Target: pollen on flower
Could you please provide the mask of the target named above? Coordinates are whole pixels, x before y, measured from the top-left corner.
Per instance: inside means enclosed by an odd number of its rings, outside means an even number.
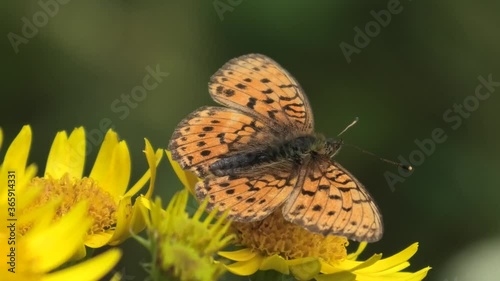
[[[117,206],[112,196],[101,188],[95,180],[85,177],[80,179],[76,178],[71,178],[67,173],[60,178],[56,179],[51,177],[43,178],[35,177],[30,184],[34,185],[43,186],[44,190],[43,193],[28,209],[43,205],[56,198],[62,198],[62,202],[57,210],[55,220],[65,215],[77,202],[88,199],[89,205],[88,215],[93,218],[93,224],[89,230],[89,234],[99,233],[114,228],[116,221],[116,214]]]
[[[312,233],[297,225],[284,220],[281,210],[279,209],[262,221],[249,223],[241,223],[233,222],[232,227],[236,234],[239,243],[254,250],[257,250],[269,256],[277,254],[287,259],[294,259],[308,257],[318,257],[331,264],[335,264],[340,262],[346,258],[347,254],[346,246],[349,244],[346,238],[337,236],[324,236],[320,234]]]

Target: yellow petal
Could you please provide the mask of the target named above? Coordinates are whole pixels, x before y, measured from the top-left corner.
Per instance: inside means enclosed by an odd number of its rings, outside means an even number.
[[[3,132],[1,128],[0,129],[0,149],[1,149],[3,142]]]
[[[62,131],[57,133],[51,146],[47,160],[44,176],[46,177],[50,175],[55,178],[60,178],[64,174],[65,168],[64,162],[58,158],[65,156],[65,147],[67,140],[67,133],[64,131]]]
[[[106,134],[91,172],[89,177],[100,182],[106,179],[108,174],[109,164],[111,159],[114,152],[114,148],[118,145],[118,136],[114,131],[110,129]],[[93,144],[96,146],[98,144]]]
[[[17,186],[18,192],[19,193],[25,192],[25,190],[30,188],[30,185],[27,184],[33,180],[31,179],[37,175],[38,167],[34,164],[29,164],[31,165],[27,166],[25,171],[24,172],[24,176],[18,178]]]
[[[383,259],[379,260],[377,263],[372,266],[368,267],[362,269],[358,268],[357,269],[359,273],[370,273],[383,271],[391,268],[407,261],[417,252],[418,248],[418,243],[414,243],[402,251],[390,257]]]
[[[248,276],[253,274],[258,271],[259,268],[261,264],[263,257],[259,255],[256,255],[255,257],[249,260],[236,262],[229,265],[224,265],[228,271],[234,274],[242,276]]]
[[[117,214],[117,218],[116,227],[110,242],[108,243],[111,245],[115,245],[119,244],[129,237],[130,237],[130,233],[131,223],[133,216],[133,208],[131,200],[131,197],[125,197],[120,200],[116,214]]]
[[[314,259],[297,265],[291,266],[290,265],[290,270],[296,279],[301,280],[311,280],[311,279],[319,274],[321,269],[321,265],[320,261],[316,258]]]
[[[294,266],[311,262],[319,259],[315,257],[305,257],[303,258],[299,258],[295,259],[287,260],[287,264],[290,266]]]
[[[325,274],[332,274],[344,271],[352,271],[361,269],[372,266],[374,264],[380,260],[382,256],[381,254],[376,254],[371,257],[365,261],[362,262],[360,261],[345,260],[343,261],[339,264],[335,266],[330,265],[326,263],[322,263],[322,268],[321,272]]]
[[[74,129],[70,135],[68,141],[71,150],[68,156],[71,164],[71,169],[69,173],[76,178],[82,178],[85,163],[86,153],[86,144],[85,131],[83,127],[79,127]]]
[[[85,138],[85,132],[82,126],[74,129],[69,138],[67,136],[66,132],[64,131],[57,133],[50,150],[44,176],[51,176],[55,178],[61,178],[66,173],[75,178],[81,178],[83,173],[86,153],[85,148],[86,141]]]
[[[262,270],[274,270],[286,275],[290,274],[289,266],[284,258],[278,255],[271,255],[273,256],[266,257],[263,259],[259,269]]]
[[[356,251],[357,252],[352,253],[347,255],[347,259],[352,260],[356,260],[359,255],[363,252],[367,245],[367,242],[360,242]]]
[[[407,279],[404,281],[418,281],[422,280],[426,277],[428,272],[431,268],[432,267],[426,267],[414,273]]]
[[[177,176],[185,188],[189,190],[192,195],[196,195],[194,193],[194,187],[199,180],[194,174],[188,171],[184,171],[177,162],[173,161],[171,156],[171,152],[167,150],[165,150],[166,153],[172,167]]]
[[[85,245],[91,248],[98,248],[102,247],[107,244],[111,239],[113,235],[113,231],[105,231],[107,232],[103,232],[92,234],[93,235],[88,235],[85,240]]]
[[[143,188],[147,181],[151,178],[150,183],[148,190],[146,194],[146,198],[150,198],[154,189],[155,177],[151,177],[151,173],[153,169],[156,177],[156,170],[163,156],[163,150],[159,149],[153,155],[153,149],[151,145],[147,139],[145,139],[146,143],[146,146],[144,151],[146,155],[147,163],[148,161],[149,168],[144,174],[123,196],[132,196],[139,192]]]
[[[44,187],[43,186],[35,185],[31,185],[30,187],[22,191],[18,191],[19,193],[17,194],[22,194],[22,196],[19,196],[18,198],[16,209],[21,210],[31,205],[35,199],[37,199],[42,192],[44,191]],[[23,213],[23,214],[19,219],[24,218],[22,217],[28,216],[29,213]],[[23,224],[20,221],[19,224]],[[52,202],[54,198],[52,198]],[[35,216],[36,218],[36,213]]]
[[[107,168],[108,172],[105,179],[100,181],[100,185],[104,190],[108,192],[118,201],[121,196],[124,195],[129,183],[131,171],[131,162],[129,150],[127,145],[125,141],[120,141],[117,146],[115,146],[111,159]]]
[[[220,251],[219,250],[218,255],[234,261],[246,261],[250,260],[255,257],[257,253],[248,248],[238,250],[234,251]]]
[[[26,185],[33,177],[33,170],[36,171],[36,166],[30,164],[31,170],[26,170],[27,161],[30,149],[32,135],[30,126],[24,126],[19,133],[9,146],[4,157],[3,162],[0,162],[0,182],[5,183],[0,186],[0,202],[7,202],[7,198],[8,194],[7,189],[12,186],[11,182],[15,181],[16,194],[20,194],[26,190]],[[20,208],[18,204],[17,208]]]
[[[81,245],[75,253],[71,259],[73,261],[78,261],[84,258],[85,258],[86,254],[87,253],[85,244],[81,244]]]
[[[144,215],[147,211],[144,205],[139,203],[137,198],[136,201],[133,206],[132,209],[132,217],[130,223],[130,231],[133,233],[138,233],[142,231],[145,227],[146,224]]]
[[[61,197],[53,198],[49,201],[43,205],[38,206],[24,213],[19,217],[18,222],[21,225],[27,225],[32,224],[32,230],[35,231],[39,228],[44,229],[49,227],[54,218],[56,211],[62,201]],[[44,190],[41,188],[36,187],[38,186],[33,186],[33,189],[26,193],[29,196],[33,198],[38,198],[35,196],[39,194]],[[33,197],[31,196],[36,195]]]
[[[135,203],[132,207],[131,214],[129,218],[124,217],[123,219],[124,220],[120,219],[120,215],[118,215],[117,227],[115,231],[111,240],[110,245],[117,245],[122,243],[132,235],[140,232],[144,229],[146,224],[145,220],[146,218],[144,217],[147,212],[145,207],[137,198]],[[127,196],[127,200],[131,199]],[[130,204],[130,201],[126,202]]]
[[[358,263],[360,262],[345,261],[346,264],[352,263],[357,265],[356,266],[351,268],[352,271],[356,270],[357,271],[364,270],[362,269],[368,268],[376,264],[381,260],[382,254],[374,254],[374,255],[365,261],[360,264]]]
[[[147,192],[146,193],[146,198],[150,198],[154,190],[155,182],[156,178],[157,166],[155,154],[152,146],[149,141],[145,138],[145,146],[144,153],[145,153],[149,168],[151,174],[150,179],[150,184]],[[163,155],[160,150],[160,156],[158,160],[158,164],[161,159]]]
[[[400,264],[390,268],[389,269],[377,272],[371,273],[370,274],[374,276],[388,276],[394,273],[397,273],[403,270],[409,266],[410,266],[410,263],[406,261]],[[363,274],[365,273],[361,273],[359,274]],[[358,272],[360,272],[359,270]]]
[[[151,227],[152,226],[152,222],[150,217],[149,214],[148,210],[151,210],[152,204],[151,200],[142,196],[141,196],[137,199],[136,200],[136,204],[140,204],[144,207],[140,208],[140,210],[142,213],[143,218],[147,227]]]
[[[121,251],[118,249],[111,249],[102,254],[78,264],[50,274],[44,276],[41,280],[44,281],[64,281],[69,280],[76,281],[99,280],[115,266],[119,260],[121,256]]]
[[[91,220],[87,218],[88,206],[87,202],[81,201],[74,208],[58,221],[49,227],[40,231],[33,229],[23,238],[25,249],[37,256],[36,261],[32,266],[38,272],[47,272],[59,266],[68,260],[78,251],[79,247],[83,244],[83,240],[91,224]],[[61,243],[61,239],[64,239],[64,243]],[[58,255],[53,255],[54,251]]]
[[[6,152],[3,163],[1,168],[3,171],[7,171],[11,170],[16,171],[18,177],[23,176],[23,174],[18,173],[23,173],[24,169],[25,169],[31,145],[32,133],[30,126],[26,125],[21,130],[14,140],[12,142]]]

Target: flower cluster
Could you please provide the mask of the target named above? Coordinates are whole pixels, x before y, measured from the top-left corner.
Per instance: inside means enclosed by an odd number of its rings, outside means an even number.
[[[401,272],[410,265],[408,261],[417,251],[418,247],[417,242],[395,255],[382,259],[382,254],[376,254],[364,261],[357,261],[358,256],[362,253],[367,244],[362,242],[354,253],[347,254],[348,241],[344,237],[328,236],[312,233],[297,225],[284,220],[280,209],[261,221],[250,223],[242,223],[232,222],[231,233],[236,235],[236,243],[239,249],[231,251],[219,251],[218,254],[232,263],[224,264],[228,271],[236,275],[247,276],[255,274],[259,271],[276,271],[284,275],[292,275],[299,280],[309,280],[314,279],[320,281],[354,280],[361,281],[381,280],[402,281],[422,281],[431,267],[426,267],[416,272]],[[172,161],[170,154],[166,153],[175,172],[186,189],[192,193],[198,180],[192,173],[182,170],[178,163]]]
[[[225,214],[215,220],[216,210],[212,211],[205,219],[201,219],[206,207],[207,201],[202,203],[193,216],[190,217],[186,210],[189,195],[187,190],[183,190],[174,195],[166,209],[161,209],[161,201],[158,197],[153,203],[147,200],[143,202],[149,208],[149,213],[144,214],[147,226],[148,240],[137,237],[145,247],[149,249],[153,258],[150,269],[153,280],[163,280],[167,277],[176,278],[181,281],[198,280],[217,280],[225,271],[222,264],[216,263],[213,258],[218,251],[228,245],[233,238],[233,235],[225,235],[230,224],[225,222]]]
[[[144,197],[149,198],[153,190],[157,164],[163,156],[163,150],[158,150],[156,154],[147,140],[145,151],[150,168],[140,180],[127,191],[131,169],[130,155],[126,143],[118,140],[117,134],[111,130],[107,133],[89,176],[83,176],[86,152],[85,147],[86,142],[84,128],[77,128],[69,136],[64,132],[59,132],[56,136],[49,153],[43,176],[37,177],[37,166],[28,162],[32,138],[31,128],[25,125],[9,146],[0,165],[0,181],[7,184],[0,184],[0,219],[5,222],[9,220],[11,228],[0,229],[0,241],[9,241],[10,247],[1,247],[1,256],[10,258],[8,263],[0,263],[0,280],[11,280],[13,275],[18,280],[68,280],[78,276],[80,280],[97,280],[109,272],[121,257],[121,250],[114,248],[96,257],[89,257],[84,261],[80,260],[86,256],[86,247],[99,248],[108,245],[116,245],[122,242],[133,233],[141,231],[145,227],[141,212],[141,204],[131,204],[132,197],[150,180],[149,188]],[[0,147],[3,141],[3,134],[0,129]]]
[[[0,247],[0,255],[9,259],[0,264],[0,280],[11,280],[13,275],[17,280],[98,280],[110,272],[122,256],[121,249],[114,248],[132,236],[150,251],[151,259],[146,268],[152,280],[218,280],[224,274],[247,276],[257,275],[266,280],[277,274],[293,277],[298,280],[316,280],[320,281],[347,280],[369,281],[373,280],[410,281],[422,280],[427,274],[429,267],[413,272],[402,271],[410,265],[408,261],[417,251],[419,245],[415,243],[398,253],[385,259],[377,253],[364,261],[357,260],[367,244],[361,243],[355,252],[349,253],[347,238],[315,234],[285,220],[280,209],[260,222],[242,223],[228,221],[226,213],[218,217],[216,209],[206,213],[207,200],[197,203],[191,199],[199,179],[189,172],[184,171],[172,160],[169,152],[159,149],[155,151],[149,141],[145,140],[145,155],[149,168],[136,183],[130,184],[131,158],[127,144],[111,129],[107,132],[90,173],[84,173],[86,154],[85,129],[76,127],[69,135],[65,132],[56,133],[42,176],[37,176],[38,166],[28,163],[32,137],[31,127],[25,126],[7,148],[0,167],[0,220],[11,224],[0,229],[0,241],[7,241],[11,247]],[[164,210],[160,198],[151,200],[157,175],[157,167],[165,152],[184,188],[174,195]],[[111,248],[99,255],[92,257],[88,248]],[[198,205],[192,213],[188,212],[188,201]],[[146,228],[147,239],[138,234]],[[0,129],[0,150],[3,142],[3,134]],[[112,280],[118,280],[121,275],[115,274]]]

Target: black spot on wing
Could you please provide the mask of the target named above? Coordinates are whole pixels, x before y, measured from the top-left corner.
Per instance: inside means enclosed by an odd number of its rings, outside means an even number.
[[[237,88],[241,89],[245,89],[248,87],[246,85],[239,83],[235,85]]]
[[[251,109],[254,109],[254,107],[256,104],[257,99],[253,97],[250,97],[248,101],[247,106],[248,107]]]
[[[347,207],[349,208],[343,207],[342,206],[342,210],[348,212],[350,212],[352,209],[352,207]]]
[[[270,104],[274,103],[275,101],[272,99],[268,97],[266,100],[264,100],[265,103]]]
[[[318,188],[320,190],[329,190],[330,189],[330,185],[319,185]]]
[[[302,189],[301,192],[301,194],[309,196],[311,196],[311,197],[315,195],[315,192],[311,191],[309,191]]]
[[[226,96],[226,97],[230,97],[234,95],[235,93],[235,91],[231,89],[227,89],[223,91]]]

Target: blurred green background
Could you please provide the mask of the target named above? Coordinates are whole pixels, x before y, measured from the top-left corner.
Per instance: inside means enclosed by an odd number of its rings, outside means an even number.
[[[214,104],[207,91],[208,78],[229,59],[248,53],[261,53],[270,56],[295,76],[305,90],[313,107],[317,131],[333,137],[358,115],[360,122],[343,136],[346,141],[390,159],[406,158],[419,149],[414,141],[431,138],[433,129],[442,128],[448,138],[422,160],[413,173],[391,189],[383,174],[388,171],[398,176],[398,169],[346,146],[337,159],[365,184],[381,208],[385,222],[385,235],[382,240],[369,246],[364,257],[376,252],[392,254],[416,241],[420,243],[419,251],[411,260],[411,271],[429,265],[434,267],[426,280],[498,280],[500,257],[499,183],[500,149],[498,145],[500,109],[500,86],[490,86],[491,96],[481,101],[474,98],[479,76],[500,82],[499,1],[402,1],[386,26],[375,30],[373,13],[388,9],[389,0],[357,3],[350,1],[258,1],[254,0],[178,1],[72,1],[49,9],[53,14],[44,19],[42,6],[36,1],[5,1],[2,10],[1,78],[0,121],[8,144],[24,124],[31,124],[34,132],[31,160],[43,167],[55,132],[83,125],[98,140],[102,120],[107,120],[128,144],[133,158],[133,181],[138,179],[147,167],[142,151],[145,137],[156,147],[166,147],[173,130],[180,120],[199,106]],[[147,67],[157,67],[170,74],[140,100],[118,111],[116,106],[124,106],[121,95],[129,95],[148,73]],[[126,274],[142,280],[144,274],[138,262],[148,262],[147,253],[131,241],[123,244],[127,261]],[[156,193],[167,198],[182,187],[165,161],[160,167]],[[372,35],[362,48],[355,27],[365,30],[367,23]],[[358,49],[347,60],[340,46],[342,42]],[[465,100],[471,112],[454,113],[454,104],[462,104]],[[87,166],[89,172],[98,150],[94,145]],[[24,17],[32,23],[39,23],[36,31],[25,27]],[[484,86],[479,92],[486,94],[488,89]]]

